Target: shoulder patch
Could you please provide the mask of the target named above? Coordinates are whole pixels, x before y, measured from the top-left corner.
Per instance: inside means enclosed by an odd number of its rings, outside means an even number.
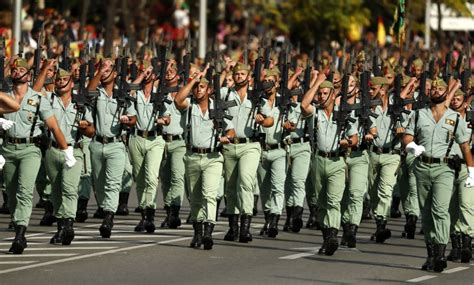
[[[31,98],[27,100],[27,104],[32,106],[36,107],[38,103],[38,101],[33,99],[34,98]]]
[[[455,121],[450,119],[446,119],[445,122],[445,123],[450,125],[453,126],[455,125]]]

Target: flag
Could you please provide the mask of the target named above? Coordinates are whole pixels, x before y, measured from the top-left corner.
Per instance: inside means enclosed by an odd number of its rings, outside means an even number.
[[[394,14],[394,23],[391,28],[391,34],[394,38],[395,42],[400,46],[402,46],[405,39],[405,30],[406,26],[405,19],[405,0],[399,0],[398,3],[397,7]]]
[[[377,40],[378,43],[381,47],[385,46],[386,42],[386,32],[384,24],[382,17],[379,16],[378,19]]]

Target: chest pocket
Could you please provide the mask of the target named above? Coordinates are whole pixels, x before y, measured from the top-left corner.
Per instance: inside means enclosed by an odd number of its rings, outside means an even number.
[[[37,108],[37,104],[39,104],[39,101],[34,99],[28,99],[29,103],[25,104],[21,109],[19,113],[20,118],[22,122],[28,125],[30,125],[33,123],[35,115]],[[34,100],[32,101],[29,100]]]
[[[444,141],[448,142],[452,139],[454,138],[454,129],[455,129],[454,125],[455,121],[451,120],[447,119],[447,121],[449,120],[449,122],[446,122],[443,124],[442,129],[441,140]],[[450,124],[452,123],[453,125]]]

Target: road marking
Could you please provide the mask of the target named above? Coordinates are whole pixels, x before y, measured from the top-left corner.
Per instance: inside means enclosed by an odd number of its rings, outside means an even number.
[[[424,276],[423,276],[416,278],[408,280],[405,282],[414,283],[415,283],[431,279],[436,277],[437,276],[430,275],[426,275]]]
[[[309,253],[300,253],[286,256],[282,257],[279,257],[279,259],[290,260],[292,260],[305,257],[310,256],[312,256],[316,254],[317,253],[311,253],[307,252]]]
[[[3,254],[5,255],[0,254],[0,258],[16,258],[27,257],[25,258],[32,257],[65,257],[77,255],[78,253],[57,253],[53,254]]]
[[[34,261],[34,260],[32,261],[0,261],[0,265],[7,265],[24,264],[29,264],[38,262],[39,261]]]
[[[468,269],[470,268],[468,267],[455,267],[457,268],[453,268],[448,270],[446,270],[441,273],[447,273],[445,274],[453,273],[461,271]]]
[[[0,246],[2,245],[6,245],[10,246],[12,243],[10,242],[0,242]],[[28,246],[31,245],[36,245],[41,243],[33,242],[28,242]]]
[[[193,232],[193,230],[176,230],[172,229],[170,230],[157,230],[156,234],[163,233],[176,233],[183,232],[181,233],[189,232]],[[75,230],[75,233],[78,234],[90,234],[90,233],[94,234],[98,234],[99,231],[97,230]],[[137,232],[124,230],[113,230],[112,233],[127,233],[133,235],[137,235],[141,233]],[[156,235],[154,234],[148,234],[151,236]]]
[[[136,235],[132,234],[130,235],[112,235],[111,238],[162,238],[166,237],[171,238],[177,237],[179,236],[163,235],[153,235],[155,234],[149,235]],[[101,239],[101,238],[100,234],[96,236],[75,236],[74,240],[79,239]],[[46,239],[47,240],[51,239],[51,237],[45,236],[37,236],[27,239],[30,240],[42,240]]]
[[[118,247],[93,247],[95,246],[87,247],[77,247],[71,246],[63,247],[59,247],[51,246],[53,247],[41,248],[31,248],[29,247],[25,250],[28,251],[52,251],[71,250],[97,250],[114,249]],[[4,248],[2,249],[0,249],[0,251],[7,251],[10,249]]]

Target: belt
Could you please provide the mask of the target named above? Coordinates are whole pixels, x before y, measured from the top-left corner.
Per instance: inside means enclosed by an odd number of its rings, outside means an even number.
[[[291,137],[284,140],[285,144],[290,145],[296,143],[302,143],[310,141],[310,138],[306,136],[304,137],[291,138]]]
[[[155,131],[150,131],[144,130],[146,131],[136,129],[135,131],[135,135],[138,136],[145,138],[151,137],[155,137],[161,135],[161,132],[154,130]]]
[[[401,153],[402,152],[398,149],[384,148],[374,147],[371,151],[377,154],[396,154],[400,155]]]
[[[326,152],[318,150],[317,155],[326,158],[336,158],[344,155],[346,153],[337,151],[335,152]]]
[[[212,149],[210,148],[204,148],[192,147],[191,150],[194,153],[202,154],[206,154],[216,152],[218,151],[212,151]]]
[[[367,145],[365,144],[361,144],[363,145],[360,145],[356,147],[352,147],[351,150],[354,151],[363,151],[368,149]]]
[[[182,140],[182,136],[180,135],[163,134],[162,136],[163,138],[166,142],[170,142],[180,140]]]
[[[78,143],[70,144],[68,142],[67,146],[73,146],[73,148],[82,148],[83,146],[82,142],[76,142]],[[59,148],[59,146],[56,141],[51,141],[51,146],[55,148]]]
[[[285,145],[281,143],[277,143],[279,144],[265,144],[264,146],[264,150],[268,151],[269,150],[273,150],[278,149],[285,148]]]
[[[420,160],[425,163],[429,164],[433,164],[448,163],[448,158],[445,157],[441,158],[436,158],[425,156],[424,155],[420,157]]]
[[[95,136],[95,140],[100,143],[105,144],[117,142],[122,142],[122,140],[121,136],[111,137],[99,136]]]
[[[240,144],[253,142],[257,142],[260,140],[257,138],[242,138],[234,137],[231,141],[231,143],[236,144]]]
[[[25,144],[32,143],[30,144],[37,143],[39,139],[38,137],[19,138],[10,137],[6,138],[7,143],[18,144]]]

